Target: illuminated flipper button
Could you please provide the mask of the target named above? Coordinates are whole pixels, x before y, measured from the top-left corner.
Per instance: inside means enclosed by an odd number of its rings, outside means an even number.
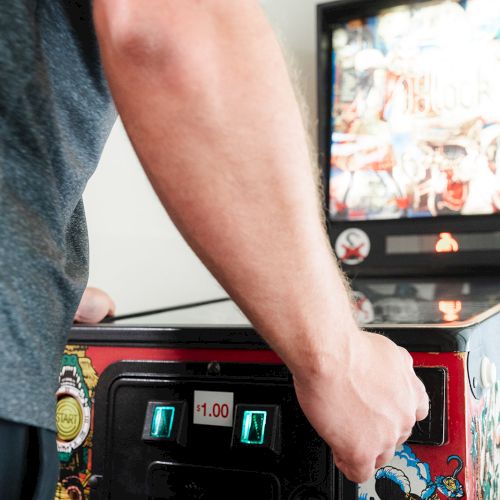
[[[160,442],[177,444],[185,447],[187,438],[187,405],[185,401],[150,401],[147,406],[143,429],[142,440],[149,442]]]
[[[267,416],[267,411],[256,411],[248,410],[243,412],[243,419],[241,437],[241,443],[247,444],[262,445],[264,441],[265,432]]]
[[[173,425],[175,417],[175,407],[171,406],[157,406],[154,410],[151,427],[150,435],[154,438],[163,438],[167,439],[171,438]]]
[[[234,450],[245,450],[245,453],[267,453],[271,451],[275,453],[280,453],[281,447],[281,417],[279,405],[261,404],[237,404],[235,408],[235,415],[232,440],[231,445]]]

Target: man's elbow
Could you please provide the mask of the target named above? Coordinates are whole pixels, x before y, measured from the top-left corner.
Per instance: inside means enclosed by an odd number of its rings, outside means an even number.
[[[160,70],[175,66],[180,59],[180,52],[184,48],[175,42],[169,30],[168,9],[163,8],[155,9],[153,4],[146,8],[142,0],[94,0],[94,20],[97,36],[105,61],[109,64],[119,63],[139,69]]]
[[[94,20],[107,78],[126,80],[128,91],[137,83],[144,92],[154,92],[158,90],[181,96],[185,99],[212,99],[218,95],[225,95],[229,90],[238,86],[233,83],[245,81],[252,75],[253,69],[261,63],[261,54],[265,54],[274,39],[257,0],[239,0],[233,3],[222,0],[111,0],[94,0]]]

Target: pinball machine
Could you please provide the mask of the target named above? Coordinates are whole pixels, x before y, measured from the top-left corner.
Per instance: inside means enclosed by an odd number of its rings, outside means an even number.
[[[340,0],[318,6],[319,140],[331,244],[351,281],[357,318],[366,330],[382,333],[409,351],[430,398],[429,418],[416,425],[409,440],[397,450],[393,459],[364,484],[350,483],[334,466],[329,449],[304,418],[295,397],[290,373],[229,299],[132,314],[100,325],[74,325],[62,360],[57,401],[58,449],[61,465],[56,499],[200,499],[355,500],[438,499],[453,498],[495,500],[500,498],[500,392],[496,367],[500,365],[500,153],[500,3],[495,0],[380,1]]]
[[[352,281],[359,323],[384,334],[409,350],[431,397],[430,418],[416,427],[414,437],[397,451],[392,463],[378,470],[371,480],[357,488],[359,500],[465,498],[495,500],[500,498],[500,410],[497,368],[500,361],[500,169],[500,3],[493,0],[435,1],[338,1],[319,6],[318,23],[320,147],[332,247]]]

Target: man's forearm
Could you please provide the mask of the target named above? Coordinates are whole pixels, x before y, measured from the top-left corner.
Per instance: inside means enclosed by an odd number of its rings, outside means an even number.
[[[314,171],[311,166],[304,127],[279,47],[256,1],[150,0],[146,12],[143,0],[95,0],[95,18],[105,68],[118,109],[143,166],[169,214],[188,242],[261,333],[294,372],[321,367],[322,350],[330,356],[348,340],[347,332],[355,330],[349,302],[322,224]]]
[[[297,398],[307,418],[332,449],[337,466],[353,481],[364,482],[393,457],[395,447],[406,440],[416,419],[427,416],[428,402],[424,387],[413,372],[411,356],[384,337],[359,331],[353,320],[349,302],[321,222],[317,191],[301,119],[280,50],[255,0],[94,0],[96,25],[106,72],[120,113],[140,159],[166,209],[189,243],[292,371]]]

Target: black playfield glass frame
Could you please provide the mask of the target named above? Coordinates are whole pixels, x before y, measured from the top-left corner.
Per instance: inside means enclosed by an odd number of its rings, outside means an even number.
[[[366,232],[370,239],[371,249],[369,256],[362,263],[352,266],[343,266],[345,271],[352,276],[376,276],[417,275],[421,276],[483,274],[489,274],[500,268],[500,250],[480,250],[452,253],[430,254],[412,254],[390,255],[385,252],[386,239],[391,236],[450,233],[483,233],[498,230],[500,226],[500,214],[459,216],[455,215],[405,219],[352,221],[333,221],[329,215],[329,189],[332,125],[331,120],[332,98],[332,34],[334,26],[351,19],[375,16],[383,9],[405,5],[416,5],[429,2],[429,0],[373,0],[369,2],[365,0],[337,0],[318,5],[317,10],[317,66],[318,88],[318,124],[319,160],[323,175],[325,210],[329,228],[330,240],[334,248],[337,236],[349,228],[358,228]]]

